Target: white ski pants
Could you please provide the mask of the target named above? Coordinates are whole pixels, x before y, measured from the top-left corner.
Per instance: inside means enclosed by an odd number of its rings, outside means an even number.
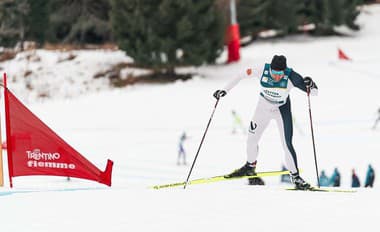
[[[296,154],[292,144],[293,130],[292,115],[291,113],[290,100],[288,97],[284,105],[279,106],[270,102],[262,97],[260,97],[252,120],[250,123],[248,136],[247,141],[247,161],[251,163],[256,161],[258,156],[258,144],[261,137],[264,131],[267,127],[270,122],[273,118],[276,122],[279,130],[281,141],[285,154],[285,164],[288,170],[292,173],[297,173],[298,171]]]

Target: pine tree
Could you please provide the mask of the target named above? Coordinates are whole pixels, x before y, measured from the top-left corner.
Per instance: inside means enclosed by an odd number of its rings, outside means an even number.
[[[72,43],[82,44],[89,43],[102,43],[110,40],[111,34],[109,19],[109,15],[110,5],[109,0],[83,0],[79,1],[73,0],[55,0],[51,2],[51,14],[50,18],[51,22],[51,31],[50,38],[53,42]]]
[[[30,8],[27,0],[5,0],[0,2],[0,44],[7,46],[13,46],[18,42],[22,43],[25,39],[27,29],[26,20],[30,10]]]
[[[126,0],[122,1],[116,0],[112,0],[112,13],[111,17],[114,34],[120,48],[126,51],[127,55],[131,56],[137,65],[154,68],[157,72],[164,71],[170,74],[174,74],[175,67],[181,65],[194,65],[198,66],[204,63],[213,63],[220,54],[223,47],[223,38],[224,30],[222,18],[215,8],[214,0],[204,0],[200,1],[194,0]]]
[[[248,35],[252,35],[255,37],[260,31],[274,29],[278,33],[283,35],[297,32],[297,27],[301,24],[302,16],[300,13],[303,7],[304,1],[302,0],[289,0],[285,1],[271,0],[244,0],[239,2],[238,7],[238,21],[240,25],[242,34],[243,36]]]
[[[30,7],[30,10],[27,18],[26,19],[26,23],[28,27],[27,30],[27,40],[30,40],[35,41],[41,44],[45,42],[46,37],[49,26],[49,1],[43,0],[28,0],[28,3]]]
[[[320,35],[327,35],[336,34],[334,27],[337,26],[345,25],[354,30],[358,30],[359,26],[355,24],[355,21],[360,12],[357,8],[358,4],[362,2],[361,0],[336,0],[332,1],[328,0],[308,0],[305,5],[307,18],[311,22],[316,26],[315,30],[315,34]]]

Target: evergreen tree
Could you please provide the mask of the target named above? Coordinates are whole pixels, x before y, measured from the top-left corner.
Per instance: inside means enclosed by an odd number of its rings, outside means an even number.
[[[305,5],[306,18],[317,27],[315,29],[315,34],[321,35],[325,35],[336,34],[334,27],[337,26],[345,25],[354,30],[358,30],[360,28],[355,23],[355,21],[360,12],[357,8],[358,4],[362,2],[361,0],[333,0],[335,1],[327,0],[308,0]]]
[[[204,63],[213,63],[223,50],[223,42],[224,28],[223,21],[214,4],[214,0],[201,0],[203,1],[192,0],[112,0],[112,12],[111,19],[114,34],[120,48],[126,51],[127,54],[132,57],[137,65],[154,68],[158,72],[163,70],[169,74],[173,74],[176,66],[183,65],[200,65]]]
[[[238,19],[241,29],[242,36],[249,35],[253,35],[253,37],[262,30],[274,29],[280,34],[290,34],[298,32],[298,26],[307,23],[313,23],[315,26],[314,34],[326,35],[335,34],[334,27],[336,26],[345,25],[354,30],[358,30],[360,28],[354,23],[359,13],[357,6],[363,2],[363,0],[288,0],[284,1],[276,0],[241,0],[238,5]]]
[[[27,30],[27,40],[30,40],[35,41],[41,44],[45,42],[46,37],[49,26],[49,1],[45,0],[28,0],[28,3],[30,7],[30,11],[27,18],[26,19],[26,23],[28,27]]]
[[[51,22],[51,31],[50,38],[53,42],[74,43],[80,44],[91,43],[102,43],[110,40],[111,33],[109,21],[109,15],[110,5],[109,0],[83,0],[79,1],[75,0],[55,0],[51,2],[51,14],[50,18]]]
[[[285,1],[271,0],[244,0],[239,2],[237,10],[238,10],[238,21],[240,25],[242,35],[252,35],[254,36],[261,31],[265,30],[274,29],[280,34],[296,33],[298,25],[302,24],[302,16],[300,13],[304,5],[304,0],[289,0]]]
[[[12,46],[18,42],[22,43],[25,39],[27,29],[26,20],[30,10],[30,8],[27,0],[4,0],[0,2],[0,44],[4,46]]]

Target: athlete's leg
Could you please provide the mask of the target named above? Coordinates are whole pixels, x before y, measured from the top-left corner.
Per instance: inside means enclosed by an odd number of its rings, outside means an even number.
[[[262,135],[262,134],[268,125],[271,119],[271,115],[269,114],[267,104],[271,104],[270,103],[266,103],[265,100],[260,98],[260,99],[257,106],[252,120],[250,123],[248,132],[247,143],[247,160],[249,163],[253,163],[257,160],[258,152],[258,143]]]
[[[292,143],[293,131],[293,126],[291,108],[290,99],[287,99],[287,103],[279,107],[279,113],[276,119],[279,131],[282,144],[284,149],[285,155],[285,161],[287,169],[292,173],[298,173],[297,157],[296,154],[295,150]]]

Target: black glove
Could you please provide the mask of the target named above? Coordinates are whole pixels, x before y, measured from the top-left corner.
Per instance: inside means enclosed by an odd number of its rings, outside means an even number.
[[[216,90],[213,95],[216,99],[220,99],[218,98],[223,97],[228,93],[224,90]]]
[[[304,78],[304,82],[306,86],[306,87],[312,89],[310,88],[314,88],[315,84],[311,77],[306,77]]]

